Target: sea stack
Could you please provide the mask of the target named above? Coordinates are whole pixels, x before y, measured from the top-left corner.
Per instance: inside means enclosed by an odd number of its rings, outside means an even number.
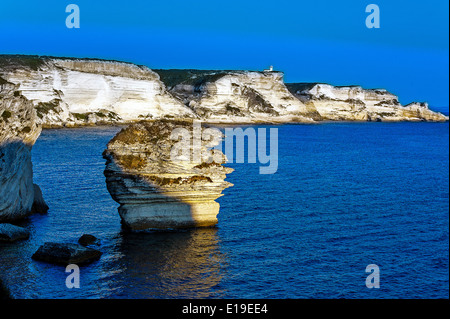
[[[0,222],[11,221],[19,219],[27,216],[33,212],[45,213],[48,208],[42,197],[42,193],[39,187],[33,183],[33,175],[31,157],[31,149],[41,132],[41,126],[36,122],[37,118],[36,111],[32,103],[18,91],[18,86],[5,80],[0,77]]]
[[[173,158],[174,147],[180,142],[173,138],[173,133],[177,129],[182,130],[194,139],[195,126],[193,121],[160,120],[156,121],[135,123],[120,131],[109,143],[103,155],[106,160],[106,167],[104,172],[108,189],[113,199],[120,204],[119,213],[124,225],[131,230],[163,229],[213,226],[217,224],[217,216],[220,206],[215,200],[222,195],[222,190],[233,185],[225,180],[226,174],[231,173],[234,169],[221,165],[227,161],[225,155],[218,150],[208,151],[212,145],[190,143],[185,151],[191,155],[200,150],[200,154],[212,154],[212,157],[202,156],[200,160],[190,156]]]

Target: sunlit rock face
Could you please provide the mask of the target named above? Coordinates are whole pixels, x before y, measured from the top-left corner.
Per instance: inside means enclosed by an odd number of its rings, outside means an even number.
[[[18,91],[18,86],[5,80],[0,77],[0,222],[15,220],[26,216],[33,212],[46,212],[48,208],[43,199],[41,191],[37,185],[33,184],[33,175],[31,157],[31,149],[41,132],[41,126],[36,123],[36,112],[32,103]]]
[[[46,126],[64,126],[94,124],[119,123],[156,118],[189,118],[194,116],[192,111],[170,95],[156,73],[144,66],[138,66],[130,63],[85,59],[74,59],[28,56],[0,56],[0,76],[13,83],[20,85],[19,89],[23,95],[33,102],[37,110],[38,121]]]
[[[154,70],[159,73],[171,93],[196,113],[202,119],[209,122],[232,123],[273,122],[305,122],[310,123],[321,119],[314,106],[307,106],[292,95],[284,84],[282,72],[231,71],[169,70]]]
[[[108,189],[113,199],[120,204],[119,213],[124,225],[133,230],[177,228],[212,226],[216,224],[219,205],[215,200],[222,195],[222,190],[233,185],[224,180],[227,174],[233,172],[232,168],[221,166],[227,160],[220,151],[209,153],[205,145],[196,146],[192,143],[187,150],[190,155],[197,151],[201,154],[210,154],[220,161],[210,162],[205,155],[199,162],[192,156],[175,158],[171,154],[177,141],[172,139],[171,135],[174,130],[182,128],[191,135],[194,130],[192,121],[177,121],[159,120],[161,121],[135,123],[119,132],[109,143],[104,153],[106,161],[105,176]]]
[[[87,59],[0,55],[0,77],[19,86],[18,90],[33,103],[37,113],[37,122],[46,127],[53,127],[136,122],[142,120],[167,119],[198,119],[213,123],[282,123],[289,122],[312,123],[324,120],[343,121],[447,121],[448,117],[430,110],[426,103],[414,103],[404,106],[400,104],[397,97],[383,89],[364,89],[358,86],[339,87],[321,83],[284,83],[282,72],[270,70],[262,71],[151,70],[146,67],[123,62]]]
[[[327,84],[309,83],[295,83],[287,85],[291,92],[301,101],[305,104],[315,108],[319,113],[323,120],[346,121],[447,121],[448,117],[440,113],[431,111],[426,103],[413,103],[403,106],[399,102],[398,97],[383,89],[364,89],[359,86],[350,86],[338,87]]]

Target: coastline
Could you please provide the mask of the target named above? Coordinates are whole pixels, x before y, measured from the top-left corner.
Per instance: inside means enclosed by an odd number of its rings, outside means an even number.
[[[373,121],[353,120],[343,120],[339,121],[333,120],[327,120],[310,122],[294,121],[237,121],[210,121],[197,119],[199,121],[206,125],[213,125],[221,127],[224,126],[246,126],[269,125],[312,125],[331,124],[344,123],[349,124],[356,123],[354,124],[369,123],[448,123],[450,120],[442,121],[412,120],[395,121],[393,120]],[[165,119],[154,119],[150,120],[141,120],[112,123],[93,123],[69,125],[42,125],[42,130],[61,129],[77,129],[101,127],[117,127],[124,128],[132,124],[144,122],[156,122],[160,120],[167,120]],[[196,120],[196,119],[187,118],[178,118],[176,119],[168,119],[171,121],[175,121]]]
[[[267,296],[277,298],[283,293],[289,298],[319,298],[323,297],[370,298],[374,292],[366,289],[360,275],[364,270],[344,269],[337,274],[346,277],[341,295],[334,293],[335,289],[327,285],[327,280],[314,281],[319,254],[324,263],[323,275],[332,275],[339,265],[364,260],[381,245],[388,245],[390,236],[403,232],[406,238],[398,243],[403,248],[401,256],[419,265],[420,269],[411,279],[415,280],[434,258],[411,259],[409,244],[418,234],[411,230],[420,228],[420,241],[432,245],[411,251],[418,254],[437,249],[442,234],[440,224],[448,206],[438,194],[444,194],[447,179],[444,167],[435,164],[447,159],[444,139],[435,134],[424,136],[424,132],[448,132],[448,124],[436,125],[400,123],[393,125],[338,123],[324,126],[287,124],[279,128],[282,163],[279,174],[268,177],[257,175],[257,165],[232,164],[238,170],[228,178],[235,186],[219,199],[221,207],[218,226],[206,229],[129,233],[124,232],[114,203],[107,192],[103,174],[104,161],[100,159],[105,143],[111,138],[100,127],[69,131],[60,130],[46,133],[33,149],[33,157],[36,182],[41,186],[51,209],[48,215],[33,215],[25,225],[36,229],[29,241],[14,245],[4,245],[2,278],[15,298],[39,298],[38,293],[46,297],[74,298],[179,297],[199,297],[193,289],[180,292],[178,282],[163,286],[164,290],[158,290],[159,279],[179,279],[181,283],[197,284],[196,278],[211,278],[207,276],[194,277],[193,281],[185,281],[182,270],[190,269],[194,271],[215,269],[222,280],[218,289],[200,284],[207,298]],[[72,291],[64,287],[64,268],[28,260],[39,245],[47,241],[75,242],[82,233],[91,233],[102,241],[100,248],[104,254],[100,260],[86,267],[82,279],[83,289]],[[382,281],[388,292],[380,291],[380,296],[395,298],[402,292],[403,296],[413,298],[421,295],[412,287],[395,282]],[[425,279],[415,285],[421,288],[424,297],[445,296],[446,291],[440,286],[433,290]],[[374,240],[368,250],[360,250],[357,244],[367,237],[364,225],[368,225]],[[253,271],[255,280],[236,283],[233,278],[243,271]],[[176,264],[184,266],[167,273],[163,256],[175,257]],[[276,286],[258,294],[257,283],[266,280],[268,275]],[[387,246],[378,260],[396,261],[391,254],[395,247]],[[355,246],[351,256],[338,254],[339,262],[334,260],[337,251],[345,250],[350,244]],[[439,277],[446,260],[445,255],[437,254],[439,268],[433,274]],[[419,148],[413,143],[400,143],[403,139],[411,140],[411,131],[421,140]],[[42,278],[27,282],[24,278],[44,269]],[[392,165],[380,165],[378,170],[368,169],[392,157]],[[285,280],[292,280],[295,288],[304,283],[305,289],[284,287]],[[199,268],[197,263],[188,263],[190,256],[207,264]],[[384,273],[401,271],[402,264],[394,269],[383,267]],[[266,269],[275,269],[282,264],[285,271],[266,273]],[[419,149],[432,152],[425,158],[416,154]],[[308,277],[288,276],[303,270]],[[431,226],[431,236],[437,240],[428,241],[427,226]],[[99,291],[96,283],[100,277],[105,279]],[[323,294],[313,294],[311,288],[322,289]],[[249,257],[249,245],[258,245]],[[260,267],[258,261],[266,261],[268,267]],[[47,282],[60,282],[59,289]],[[141,277],[136,278],[137,270],[144,270]],[[354,152],[361,152],[363,157],[354,157]],[[263,190],[254,197],[256,187]],[[416,203],[423,203],[422,209],[417,209]],[[443,145],[439,150],[429,145]],[[11,257],[11,271],[6,267]],[[199,246],[205,254],[199,257]],[[222,258],[217,264],[208,262]],[[424,187],[431,192],[420,192]],[[64,175],[64,183],[58,180]],[[331,182],[327,176],[335,176]],[[268,178],[274,181],[268,186]],[[428,202],[427,198],[439,199]],[[363,131],[370,134],[357,134]]]

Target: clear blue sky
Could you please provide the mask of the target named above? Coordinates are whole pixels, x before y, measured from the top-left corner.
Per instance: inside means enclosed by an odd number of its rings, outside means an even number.
[[[285,82],[325,82],[337,85],[358,84],[368,88],[385,88],[399,96],[402,103],[417,101],[428,101],[433,109],[448,111],[449,99],[449,5],[447,0],[367,0],[318,1],[284,0],[239,0],[151,1],[56,0],[38,1],[2,0],[0,4],[0,53],[87,57],[123,60],[146,65],[153,68],[244,69],[259,70],[271,65],[285,72]],[[365,8],[370,2],[380,6],[381,29],[368,29],[365,25],[366,15]],[[66,29],[66,6],[71,3],[79,5],[81,13],[81,29]]]

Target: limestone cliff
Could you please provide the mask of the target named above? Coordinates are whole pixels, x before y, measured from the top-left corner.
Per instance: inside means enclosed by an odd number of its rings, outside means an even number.
[[[170,138],[175,129],[183,129],[192,136],[193,130],[193,121],[175,121],[161,120],[159,121],[135,123],[122,130],[109,142],[104,154],[106,161],[105,176],[108,189],[113,199],[120,204],[119,213],[124,224],[131,229],[136,230],[159,228],[178,228],[204,226],[211,226],[216,224],[219,205],[215,200],[221,196],[222,190],[233,185],[224,181],[226,174],[231,173],[233,169],[220,165],[227,160],[219,150],[212,154],[220,161],[209,162],[210,157],[202,156],[199,162],[190,156],[186,157],[174,158],[172,152],[177,141]],[[202,154],[208,154],[206,145],[198,146],[191,144],[186,150],[190,155],[195,149]]]
[[[197,114],[201,119],[211,122],[231,123],[236,122],[244,123],[249,122],[314,122],[314,120],[320,120],[320,116],[314,107],[306,105],[293,96],[284,84],[282,72],[268,71],[264,72],[248,71],[210,71],[188,70],[154,70],[159,74],[171,93]]]
[[[146,67],[123,62],[102,60],[11,55],[0,55],[0,77],[19,86],[18,91],[34,103],[38,117],[37,121],[45,126],[65,126],[136,122],[141,120],[162,119],[200,119],[205,122],[226,123],[253,123],[270,122],[274,123],[293,122],[310,123],[323,120],[370,121],[445,121],[449,118],[430,110],[426,103],[413,103],[402,107],[396,96],[382,89],[367,90],[358,86],[336,87],[328,84],[308,83],[284,84],[282,72],[270,70],[262,71],[151,70]]]
[[[0,76],[10,82],[20,85],[19,89],[22,94],[34,103],[36,108],[39,122],[47,126],[63,126],[110,123],[121,123],[146,119],[168,117],[172,118],[181,117],[186,118],[193,117],[193,113],[167,92],[164,85],[157,74],[146,67],[123,62],[88,59],[53,58],[49,57],[27,56],[11,56],[5,55],[0,57]]]
[[[445,121],[449,119],[443,114],[431,111],[426,103],[412,103],[402,107],[397,96],[383,89],[364,89],[359,86],[348,86],[338,87],[327,84],[313,83],[294,83],[287,85],[291,92],[305,104],[315,108],[321,116],[323,120],[346,121]]]
[[[41,130],[41,126],[37,122],[37,116],[33,104],[18,91],[18,86],[5,80],[0,77],[0,222],[18,219],[22,218],[33,212],[46,212],[48,208],[43,199],[41,191],[37,185],[33,184],[33,176],[31,158],[31,148],[40,134]]]

